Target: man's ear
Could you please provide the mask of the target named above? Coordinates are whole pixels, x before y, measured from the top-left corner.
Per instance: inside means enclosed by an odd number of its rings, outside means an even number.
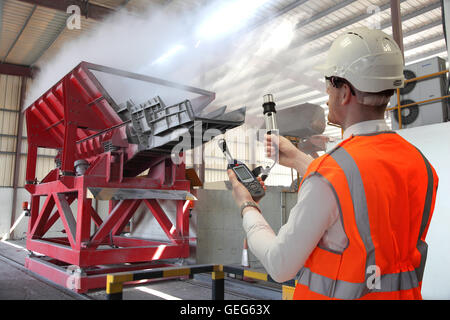
[[[341,103],[342,105],[346,105],[350,103],[352,95],[351,90],[348,84],[344,83],[344,84],[341,91]]]

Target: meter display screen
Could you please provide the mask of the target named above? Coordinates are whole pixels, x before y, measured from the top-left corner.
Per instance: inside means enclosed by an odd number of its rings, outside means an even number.
[[[242,180],[254,179],[250,173],[244,166],[241,166],[239,167],[234,168],[234,170],[240,178]]]

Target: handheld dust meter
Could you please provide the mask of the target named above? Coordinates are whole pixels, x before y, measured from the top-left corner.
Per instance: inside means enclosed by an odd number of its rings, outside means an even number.
[[[257,179],[257,175],[254,174],[244,163],[233,158],[230,153],[227,147],[226,142],[223,138],[219,142],[219,146],[224,154],[228,162],[227,169],[231,169],[235,173],[238,180],[245,186],[252,196],[253,200],[257,201],[262,198],[265,194],[265,190]]]

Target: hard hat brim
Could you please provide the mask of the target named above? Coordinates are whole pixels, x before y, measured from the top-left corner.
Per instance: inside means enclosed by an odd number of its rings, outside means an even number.
[[[322,76],[331,76],[331,71],[332,73],[333,66],[327,63],[322,63],[324,64],[319,64],[312,67],[313,70],[321,73]]]

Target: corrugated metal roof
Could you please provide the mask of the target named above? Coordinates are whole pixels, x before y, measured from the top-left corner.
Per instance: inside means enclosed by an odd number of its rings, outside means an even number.
[[[1,8],[1,21],[2,23],[0,31],[0,61],[4,61],[6,56],[6,55],[15,41],[23,26],[33,10],[34,6],[29,4],[18,3],[14,1],[3,1]],[[5,62],[10,62],[7,58]]]
[[[47,49],[54,40],[66,26],[66,14],[59,11],[49,9],[40,7],[37,7],[24,29],[22,36],[20,37],[8,56],[7,62],[17,64],[30,65],[34,64]]]

